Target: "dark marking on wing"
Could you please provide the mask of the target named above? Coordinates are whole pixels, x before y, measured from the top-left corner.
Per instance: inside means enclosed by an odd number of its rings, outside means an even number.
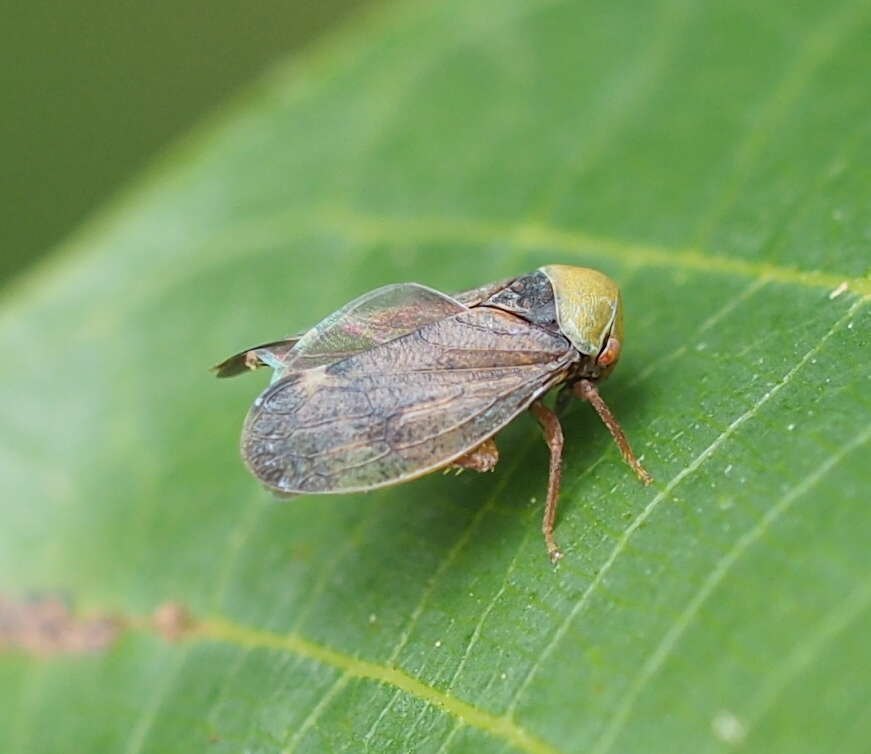
[[[266,390],[251,409],[243,432],[242,453],[252,472],[268,486],[285,493],[335,493],[370,489],[417,477],[444,466],[493,435],[559,379],[578,356],[564,337],[534,326],[513,315],[486,306],[459,313],[337,363],[289,375]]]

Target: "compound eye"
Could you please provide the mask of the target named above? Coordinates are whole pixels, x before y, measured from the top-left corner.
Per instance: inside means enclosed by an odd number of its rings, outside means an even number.
[[[605,347],[600,353],[597,358],[597,364],[602,367],[607,367],[613,365],[619,360],[621,349],[621,343],[616,337],[610,336]]]

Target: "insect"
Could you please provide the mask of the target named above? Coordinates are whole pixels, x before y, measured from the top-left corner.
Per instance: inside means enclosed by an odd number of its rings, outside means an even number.
[[[450,295],[416,283],[387,285],[360,296],[301,335],[247,349],[214,367],[218,377],[228,377],[267,365],[274,370],[272,383],[254,402],[245,420],[241,444],[242,456],[250,471],[267,487],[283,496],[360,492],[408,481],[441,469],[491,471],[500,457],[493,436],[520,413],[529,408],[541,425],[550,453],[549,482],[542,528],[548,553],[554,564],[562,556],[553,535],[559,497],[563,435],[558,416],[540,400],[551,389],[561,385],[558,410],[573,396],[590,402],[611,433],[623,457],[645,484],[653,481],[633,453],[623,431],[598,392],[597,383],[609,375],[619,360],[623,339],[622,296],[614,282],[594,269],[552,264],[525,275]]]

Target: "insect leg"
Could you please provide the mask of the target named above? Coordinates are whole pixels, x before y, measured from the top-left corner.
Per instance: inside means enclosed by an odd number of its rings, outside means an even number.
[[[481,472],[492,471],[499,459],[499,451],[493,438],[489,438],[465,455],[455,460],[447,467],[446,471],[452,469],[457,469],[458,472],[464,469],[469,469]]]
[[[556,564],[562,555],[553,537],[553,532],[559,499],[561,475],[561,461],[563,446],[563,435],[560,423],[556,414],[539,401],[535,401],[530,408],[542,427],[546,441],[550,450],[550,462],[547,500],[542,525],[546,546],[552,563]]]
[[[645,485],[650,484],[653,480],[649,473],[645,470],[633,452],[629,443],[619,424],[600,395],[595,384],[591,380],[581,379],[572,386],[576,396],[591,403],[612,435],[624,459],[635,472]]]

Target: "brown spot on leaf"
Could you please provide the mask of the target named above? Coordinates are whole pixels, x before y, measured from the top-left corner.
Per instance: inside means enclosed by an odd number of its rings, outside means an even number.
[[[152,617],[152,626],[161,637],[168,642],[176,641],[194,628],[194,620],[185,606],[177,602],[168,601],[159,606],[155,611]]]
[[[53,597],[16,601],[0,595],[0,651],[19,651],[40,656],[59,654],[80,654],[97,652],[107,648],[114,642],[123,626],[122,621],[115,616],[107,615],[78,616],[73,614],[67,604],[60,599]]]

